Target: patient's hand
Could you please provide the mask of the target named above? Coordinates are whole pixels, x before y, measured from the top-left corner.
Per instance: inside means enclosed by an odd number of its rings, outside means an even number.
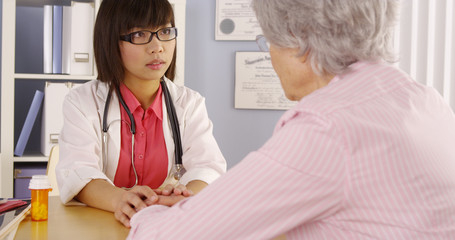
[[[184,199],[193,195],[192,191],[188,189],[184,185],[180,184],[174,187],[173,185],[169,184],[162,189],[158,189],[154,190],[157,195],[158,193],[158,201],[156,204],[164,205],[167,206],[171,206],[180,201]]]
[[[172,195],[168,196],[162,195],[158,195],[158,202],[155,204],[158,204],[168,206],[170,207],[182,200],[186,198],[188,198],[182,195]]]
[[[174,187],[173,185],[169,184],[162,189],[156,189],[155,192],[159,195],[169,196],[174,195],[182,195],[186,197],[192,196],[193,194],[193,192],[191,190],[187,189],[185,185],[180,184]]]

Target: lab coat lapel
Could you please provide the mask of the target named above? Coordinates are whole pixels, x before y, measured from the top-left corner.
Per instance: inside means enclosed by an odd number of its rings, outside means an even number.
[[[121,120],[120,113],[119,102],[117,94],[113,93],[111,101],[110,101],[108,113],[106,121],[108,128],[108,164],[107,169],[105,174],[111,179],[114,179],[118,164],[120,149],[120,142]],[[107,98],[108,92],[108,88],[106,84],[100,82],[97,92],[98,99],[99,103],[98,105],[99,107],[98,112],[101,120],[100,124],[102,125],[102,121],[104,113],[105,103]]]

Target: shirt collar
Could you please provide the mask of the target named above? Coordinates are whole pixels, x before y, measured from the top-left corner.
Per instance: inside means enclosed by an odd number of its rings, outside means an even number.
[[[140,103],[131,91],[125,84],[121,83],[120,86],[120,92],[125,102],[125,103],[133,114],[137,111],[141,111],[142,112],[141,104]],[[162,100],[161,102],[162,96],[162,91],[161,84],[160,84],[155,98],[153,102],[148,108],[146,111],[146,115],[148,115],[152,113],[153,112],[161,121],[162,119]]]
[[[160,120],[163,120],[162,114],[163,116],[162,105],[162,88],[160,83],[156,96],[153,102],[149,108],[148,111],[153,111]]]

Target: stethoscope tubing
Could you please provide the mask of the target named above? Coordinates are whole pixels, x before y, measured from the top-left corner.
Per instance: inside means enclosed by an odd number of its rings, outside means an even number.
[[[161,80],[160,82],[165,100],[166,109],[168,114],[169,120],[171,127],[174,143],[175,146],[174,151],[175,156],[174,169],[175,172],[173,176],[178,182],[185,171],[183,167],[182,160],[183,153],[178,119],[173,101],[166,84],[164,80]],[[131,155],[132,166],[135,176],[135,183],[133,187],[138,184],[138,177],[134,162],[134,139],[136,130],[134,117],[125,102],[120,92],[119,87],[115,89],[120,102],[120,103],[127,113],[131,124],[128,124],[130,128],[130,132],[132,133],[132,157]],[[102,122],[103,140],[104,155],[103,158],[103,171],[107,170],[107,134],[109,127],[107,124],[107,116],[108,114],[110,101],[112,97],[112,90],[109,90],[105,105]]]

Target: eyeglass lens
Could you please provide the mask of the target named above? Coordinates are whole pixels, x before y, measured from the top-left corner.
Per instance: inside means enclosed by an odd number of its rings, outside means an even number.
[[[270,45],[266,38],[262,35],[258,35],[256,38],[256,41],[261,51],[267,52],[269,51],[269,47]]]

